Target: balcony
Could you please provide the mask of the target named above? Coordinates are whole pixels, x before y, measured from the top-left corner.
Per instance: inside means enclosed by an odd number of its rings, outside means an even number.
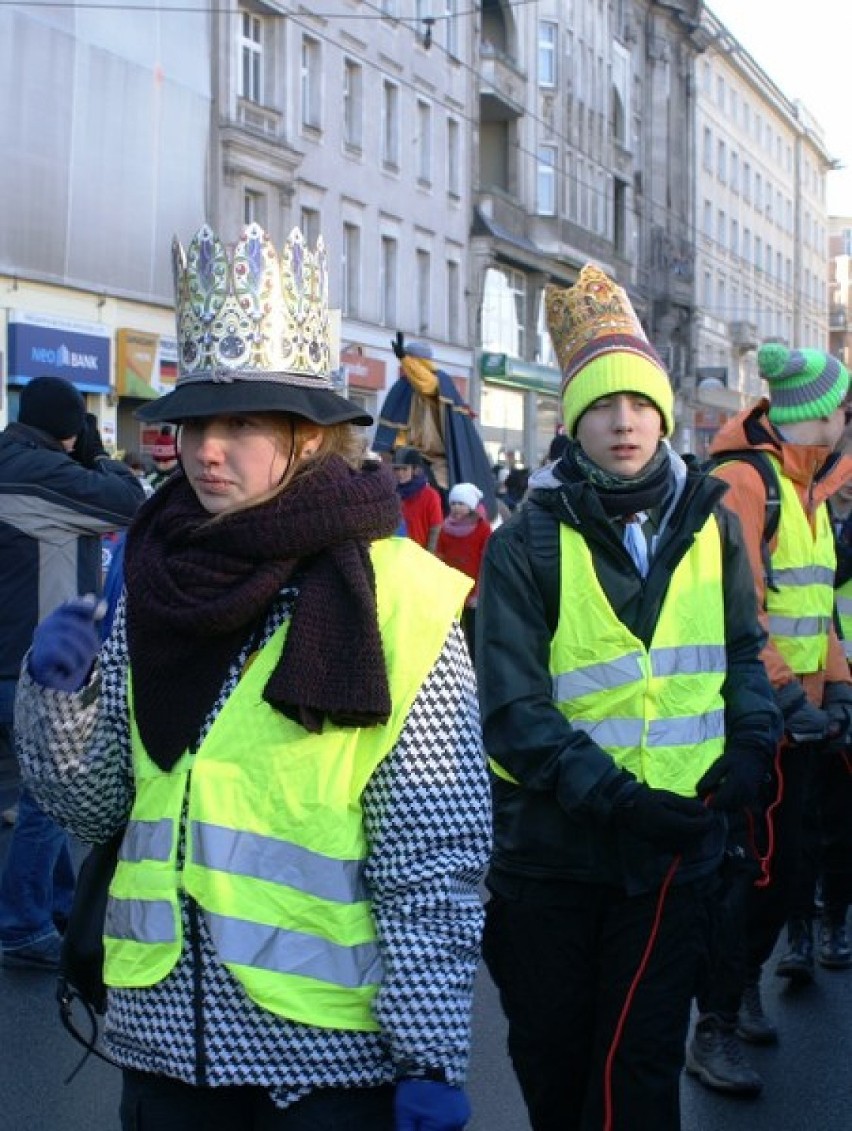
[[[838,332],[843,333],[847,332],[848,324],[848,313],[846,308],[842,306],[836,306],[831,308],[829,315],[829,330],[832,332]]]
[[[487,41],[482,41],[480,55],[480,114],[482,121],[502,121],[514,119],[524,115],[527,80],[514,61]]]
[[[758,329],[756,325],[747,321],[734,321],[729,324],[728,330],[731,342],[734,348],[741,352],[745,352],[757,349],[759,344]]]
[[[280,112],[257,103],[244,99],[239,99],[237,106],[236,124],[254,133],[269,139],[277,139],[281,135],[283,116]]]

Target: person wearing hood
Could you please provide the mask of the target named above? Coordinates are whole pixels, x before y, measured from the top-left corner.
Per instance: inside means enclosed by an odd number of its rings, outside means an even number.
[[[833,621],[836,552],[827,501],[852,474],[852,460],[836,451],[845,426],[844,402],[849,389],[849,373],[838,359],[816,349],[790,349],[778,343],[766,343],[758,350],[758,365],[770,395],[724,424],[710,445],[715,477],[729,485],[723,504],[739,518],[751,568],[751,580],[766,641],[761,653],[784,724],[784,734],[776,752],[764,812],[753,826],[762,875],[747,889],[743,914],[744,952],[740,981],[720,973],[699,999],[700,1016],[689,1051],[691,1070],[709,1087],[724,1093],[758,1091],[762,1081],[750,1068],[745,1075],[732,1030],[751,1043],[771,1044],[779,1040],[776,1028],[764,1013],[760,992],[761,975],[787,920],[789,947],[776,966],[776,973],[798,985],[814,979],[813,925],[817,854],[803,851],[806,825],[815,818],[817,783],[828,765],[843,758],[852,722],[852,687],[846,658]]]
[[[483,493],[474,483],[460,483],[453,486],[448,497],[450,513],[442,524],[437,540],[436,555],[442,561],[465,574],[473,580],[474,587],[467,597],[462,615],[462,624],[472,659],[475,655],[475,615],[478,598],[478,582],[484,550],[491,532],[491,526],[481,509]]]
[[[22,671],[17,731],[23,776],[56,819],[95,845],[124,832],[104,925],[105,1051],[122,1069],[121,1128],[350,1128],[354,1131],[461,1131],[471,1112],[463,1088],[469,1055],[471,1003],[483,915],[478,890],[490,847],[488,784],[471,666],[457,617],[471,582],[405,538],[395,538],[400,508],[392,474],[383,467],[363,470],[357,426],[373,423],[360,407],[333,391],[325,245],[310,248],[295,228],[280,251],[254,222],[227,246],[206,224],[174,257],[180,375],[173,391],[139,410],[142,420],[176,424],[181,464],[143,506],[127,537],[124,588],[111,633],[99,655],[98,608],[90,599],[63,605],[40,625]]]
[[[477,675],[486,752],[492,769],[495,846],[489,871],[484,954],[509,1022],[509,1050],[535,1131],[654,1128],[679,1129],[679,1083],[695,979],[707,945],[710,912],[726,837],[726,813],[751,800],[765,774],[781,719],[758,654],[763,641],[738,520],[721,506],[724,485],[686,467],[666,441],[674,428],[672,388],[661,361],[648,342],[626,293],[596,267],[587,264],[573,288],[546,288],[547,323],[562,368],[562,406],[569,445],[557,463],[534,472],[525,506],[491,536],[483,564],[477,620]]]

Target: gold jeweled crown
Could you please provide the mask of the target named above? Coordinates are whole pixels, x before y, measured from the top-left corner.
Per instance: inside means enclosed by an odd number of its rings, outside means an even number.
[[[545,290],[545,301],[547,325],[565,382],[569,381],[574,372],[588,361],[588,356],[599,339],[621,338],[635,339],[648,346],[647,338],[625,290],[608,277],[601,269],[589,263],[581,270],[576,284],[568,289],[550,284]],[[605,340],[598,343],[604,348]]]
[[[292,229],[279,257],[269,236],[257,223],[250,223],[235,244],[227,247],[207,224],[201,227],[185,251],[176,238],[173,247],[179,368],[178,385],[204,381],[254,380],[332,389],[329,335],[327,253],[321,236],[311,253],[299,228]]]

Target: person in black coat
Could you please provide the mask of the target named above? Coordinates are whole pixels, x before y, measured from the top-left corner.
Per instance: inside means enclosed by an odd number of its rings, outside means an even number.
[[[563,369],[563,410],[570,443],[558,462],[533,474],[524,507],[492,536],[483,564],[477,634],[477,672],[485,745],[493,771],[495,849],[491,862],[484,953],[509,1021],[509,1050],[535,1131],[679,1129],[679,1078],[695,980],[706,949],[710,910],[726,838],[726,811],[739,809],[758,789],[780,730],[778,713],[758,653],[763,642],[738,521],[719,505],[724,487],[684,464],[663,439],[674,428],[671,386],[624,293],[596,268],[585,267],[574,289],[547,288],[548,325]]]

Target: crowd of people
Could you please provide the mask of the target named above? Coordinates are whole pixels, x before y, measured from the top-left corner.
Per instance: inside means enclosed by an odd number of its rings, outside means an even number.
[[[461,1131],[471,1114],[465,1091],[474,975],[484,957],[508,1021],[508,1049],[534,1131],[677,1131],[681,1070],[722,1093],[757,1095],[762,1085],[741,1044],[777,1042],[778,1024],[763,1012],[760,981],[785,925],[788,943],[775,972],[797,985],[852,965],[846,922],[852,891],[852,633],[852,459],[843,453],[849,373],[823,351],[764,345],[757,357],[770,394],[719,431],[708,468],[672,450],[675,404],[670,380],[623,289],[590,264],[572,287],[547,287],[546,318],[562,374],[563,425],[542,467],[496,474],[497,522],[484,509],[482,485],[460,481],[441,491],[419,449],[401,443],[386,460],[363,458],[368,414],[333,389],[324,251],[294,230],[280,251],[255,223],[228,246],[206,225],[174,256],[180,375],[173,391],[139,410],[142,421],[163,426],[149,493],[125,464],[109,459],[78,392],[53,377],[26,386],[18,420],[0,436],[0,543],[6,550],[0,723],[19,760],[24,785],[0,893],[3,964],[56,970],[74,890],[66,831],[95,846],[121,838],[103,926],[106,1011],[102,1049],[122,1070],[121,1127],[246,1128]],[[96,547],[109,531],[123,531],[104,603]]]

